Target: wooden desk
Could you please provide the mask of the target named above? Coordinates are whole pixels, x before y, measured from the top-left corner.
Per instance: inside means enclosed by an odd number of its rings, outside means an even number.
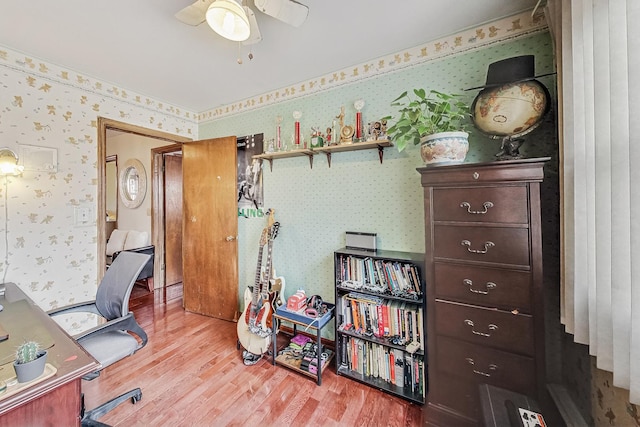
[[[71,338],[68,334],[13,283],[7,283],[4,298],[0,296],[0,304],[7,304],[21,300],[27,300],[31,307],[30,312],[53,339],[54,345],[48,349],[48,357],[47,362],[57,369],[55,375],[16,394],[3,399],[0,393],[0,426],[68,426],[79,425],[81,405],[81,378],[85,375],[95,371],[100,367],[99,363]],[[11,335],[12,321],[20,322],[25,319],[11,319],[3,319],[3,326]],[[0,346],[10,344],[3,342]]]

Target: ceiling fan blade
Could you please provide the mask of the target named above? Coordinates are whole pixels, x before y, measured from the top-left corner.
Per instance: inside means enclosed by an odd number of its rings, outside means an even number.
[[[250,34],[248,39],[241,42],[244,45],[249,45],[257,43],[261,41],[262,39],[261,35],[254,12],[247,6],[243,6],[249,20],[250,28]]]
[[[254,4],[258,10],[283,22],[295,27],[300,27],[307,17],[309,12],[309,7],[294,0],[254,0]]]
[[[199,25],[205,21],[205,15],[208,8],[213,2],[215,0],[197,0],[192,4],[186,7],[179,11],[174,15],[177,19],[186,24],[190,25],[195,26]]]

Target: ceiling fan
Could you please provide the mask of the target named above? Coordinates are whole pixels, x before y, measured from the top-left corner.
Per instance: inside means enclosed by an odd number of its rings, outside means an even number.
[[[253,10],[246,5],[246,0],[196,0],[195,2],[174,14],[177,19],[186,24],[194,26],[200,25],[206,20],[213,30],[224,37],[234,41],[238,41],[245,45],[259,43],[262,39]],[[295,27],[299,27],[306,20],[308,13],[307,6],[292,0],[253,0],[254,5],[257,10]],[[235,32],[227,31],[231,28],[235,28]],[[241,16],[243,11],[247,18]]]

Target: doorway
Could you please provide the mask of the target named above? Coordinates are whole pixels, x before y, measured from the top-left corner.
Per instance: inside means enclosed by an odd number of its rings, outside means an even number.
[[[107,205],[106,198],[107,188],[106,184],[107,176],[106,167],[107,161],[107,131],[123,132],[167,142],[167,147],[161,147],[157,150],[180,151],[182,143],[192,141],[191,139],[155,130],[145,128],[110,119],[98,117],[98,212],[106,213],[97,215],[98,247],[105,248],[108,236],[106,220]],[[157,161],[156,156],[152,152],[151,157],[152,168],[151,173],[152,180],[151,203],[151,242],[155,247],[154,280],[156,288],[165,288],[165,275],[164,262],[165,256],[164,207],[162,203],[164,199],[159,188],[162,174],[162,162]],[[106,266],[105,256],[98,256],[98,280],[102,279]]]
[[[183,304],[186,310],[232,321],[237,313],[238,291],[237,200],[237,138],[233,136],[197,141],[104,118],[98,118],[98,211],[106,213],[106,163],[107,131],[132,134],[143,137],[141,141],[158,140],[158,144],[146,149],[145,154],[138,152],[139,157],[150,156],[149,168],[152,185],[151,198],[148,210],[151,220],[151,243],[155,246],[154,279],[156,289],[162,289],[162,295],[166,297],[165,259],[166,255],[164,178],[163,167],[165,153],[182,151],[182,187],[183,191],[182,236]],[[105,215],[97,215],[98,247],[106,248]],[[98,256],[99,280],[105,272],[105,256]]]
[[[154,199],[153,206],[154,218],[157,218],[157,228],[159,234],[157,251],[164,254],[163,282],[165,287],[182,283],[182,160],[182,144],[171,144],[171,145],[155,148],[151,150],[153,170],[158,172],[153,174],[152,191]]]

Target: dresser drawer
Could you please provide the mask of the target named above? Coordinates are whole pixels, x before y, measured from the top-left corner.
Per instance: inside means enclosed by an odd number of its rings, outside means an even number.
[[[457,226],[435,225],[434,230],[434,254],[435,258],[443,258],[483,262],[529,266],[529,233],[527,228],[486,227],[474,226]]]
[[[532,313],[530,288],[531,274],[528,272],[480,267],[466,265],[442,263],[438,262],[435,265],[435,297],[490,307],[496,307],[510,311],[515,309],[524,313]]]
[[[462,185],[479,185],[517,183],[540,182],[545,178],[539,159],[531,159],[529,160],[503,161],[490,162],[482,164],[465,163],[435,167],[426,167],[417,169],[421,174],[421,184],[425,187],[451,186],[457,184]],[[543,161],[550,160],[546,157]]]
[[[441,188],[433,190],[434,210],[433,215],[435,221],[457,221],[480,222],[509,223],[528,224],[528,205],[527,188],[523,186],[503,186],[498,187],[452,188]]]
[[[457,338],[484,346],[500,349],[525,355],[534,355],[534,328],[532,315],[514,314],[510,312],[451,302],[436,300],[435,309],[435,317],[436,329],[439,334]]]
[[[438,335],[436,353],[438,369],[442,372],[478,383],[487,383],[525,394],[536,395],[535,364],[532,358],[463,342]]]

